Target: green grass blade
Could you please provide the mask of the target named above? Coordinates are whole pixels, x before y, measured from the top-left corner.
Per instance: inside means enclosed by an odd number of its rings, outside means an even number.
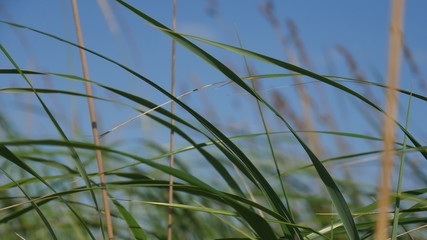
[[[146,240],[147,238],[145,232],[138,223],[130,212],[122,205],[110,195],[110,198],[126,222],[133,235],[136,240]]]
[[[206,151],[200,148],[196,144],[185,132],[174,126],[173,126],[168,122],[161,119],[150,114],[146,115],[163,125],[172,129],[178,134],[192,144],[197,147],[200,152],[221,175],[228,184],[233,189],[238,193],[243,194],[238,184],[218,159],[214,157]],[[157,105],[145,99],[139,97],[117,89],[113,88],[91,81],[92,83],[105,88],[110,91],[120,95],[133,101],[144,106],[152,109],[157,107]],[[172,118],[176,121],[183,124],[188,127],[201,133],[209,138],[209,136],[200,130],[181,118],[171,113],[163,108],[157,108],[156,111],[170,118]],[[46,74],[68,78],[76,80],[85,81],[89,81],[75,76],[62,74],[31,71],[24,70],[22,71],[28,74]],[[59,93],[72,95],[79,96],[83,97],[88,95],[74,92],[58,90],[44,89],[33,89],[36,91],[43,93]],[[0,91],[11,92],[21,92],[33,91],[32,89],[18,88],[11,89],[0,89]],[[6,68],[4,72],[0,70],[0,73],[19,73],[15,70],[6,70]],[[90,97],[98,99],[113,102],[110,100],[101,98],[93,96]]]
[[[20,74],[25,81],[26,81],[33,91],[36,97],[42,106],[44,110],[55,127],[55,128],[63,139],[68,141],[68,139],[65,133],[60,126],[58,122],[53,115],[47,106],[36,91],[35,92],[34,88],[31,83],[27,78],[13,59],[3,46],[0,43],[0,48],[2,51]],[[69,148],[69,150],[77,168],[86,184],[88,188],[91,188],[91,185],[85,169],[77,153],[73,148]],[[98,208],[98,204],[95,195],[93,191],[91,191],[91,196],[93,201],[97,208]],[[101,217],[100,220],[101,222]]]
[[[55,140],[21,140],[23,141],[5,142],[0,142],[0,144],[7,145],[35,145],[33,144],[41,145],[58,146],[80,148],[93,150],[97,149],[123,155],[134,159],[154,168],[162,171],[168,174],[170,174],[189,183],[199,187],[219,196],[226,201],[228,205],[236,210],[242,218],[244,218],[259,236],[263,239],[276,239],[276,235],[268,223],[262,218],[250,209],[238,202],[195,177],[179,170],[133,155],[106,147],[87,143]]]
[[[43,183],[51,190],[56,193],[55,189],[42,177],[34,170],[23,161],[19,158],[3,144],[0,143],[0,156],[1,156],[9,161],[13,163],[33,176],[39,181]],[[95,238],[91,232],[87,227],[85,222],[81,216],[69,205],[65,202],[66,205],[74,215],[80,222],[91,238],[92,239],[94,240]]]
[[[225,44],[220,43],[198,37],[180,33],[173,32],[164,25],[158,25],[151,23],[165,33],[173,38],[178,38],[177,36],[183,39],[182,35],[217,47],[218,47],[249,57],[275,65],[291,71],[296,72],[301,74],[318,80],[341,90],[356,97],[374,108],[382,113],[386,116],[389,117],[382,108],[375,104],[371,101],[360,94],[345,86],[329,79],[323,76],[299,67],[268,56],[244,49]],[[421,145],[400,123],[395,120],[394,121],[397,125],[405,134],[411,141],[415,146],[420,147]],[[256,94],[246,88],[244,88],[242,83],[240,83],[234,76],[229,78],[237,83],[240,86],[251,94],[255,96]],[[427,151],[421,151],[421,153],[427,161]]]
[[[261,102],[258,100],[256,101],[257,105],[258,112],[261,118],[264,131],[265,131],[269,148],[279,180],[282,192],[285,198],[286,205],[288,209],[291,216],[293,217],[292,209],[291,209],[287,195],[282,177],[280,174],[280,171],[276,155],[271,138],[270,132],[269,132],[267,124],[267,120],[266,120],[261,106]],[[251,76],[251,71],[247,61],[246,57],[243,57],[247,74]],[[253,79],[250,80],[252,89],[257,93],[256,85],[255,84]],[[236,33],[239,43],[240,47],[242,47],[242,43],[239,35],[236,28]]]
[[[219,61],[183,37],[179,34],[172,32],[168,28],[132,6],[120,0],[115,0],[139,16],[160,29],[162,31],[173,39],[216,68],[257,99],[263,103],[279,117],[293,134],[304,149],[312,161],[320,177],[324,183],[334,203],[348,233],[349,239],[359,239],[356,227],[350,211],[344,198],[334,181],[320,161],[296,133],[286,120],[244,82],[231,70]],[[293,68],[299,71],[298,72],[306,75],[308,74],[315,77],[322,77],[306,70],[278,60],[265,56],[264,57],[272,63],[282,62],[286,69]],[[284,210],[286,209],[278,198],[269,198],[275,206],[280,207]],[[337,84],[331,80],[327,79],[333,86],[338,86],[343,90],[347,89],[341,85]],[[349,88],[348,90],[359,96],[363,99],[365,98]],[[291,220],[292,218],[287,209],[285,213]],[[299,232],[293,232],[291,236],[299,236]],[[267,186],[264,186],[268,195],[270,191]],[[206,42],[211,44],[211,41],[206,40]],[[246,56],[253,57],[253,56],[246,54]],[[274,194],[270,194],[271,197]],[[260,178],[264,179],[262,176]]]
[[[16,182],[15,181],[8,173],[1,168],[0,169],[6,177],[10,179],[21,191],[31,203],[35,210],[42,220],[44,224],[48,230],[52,239],[58,239],[51,225],[41,210],[36,203],[37,202],[32,201],[32,199],[28,193]]]
[[[399,171],[397,186],[396,192],[397,196],[395,198],[394,216],[393,220],[392,229],[392,234],[391,238],[392,240],[396,240],[397,239],[397,235],[399,220],[399,216],[401,209],[401,201],[400,197],[402,188],[402,184],[404,171],[405,154],[406,146],[406,136],[404,136],[403,145],[403,150],[401,155]],[[407,108],[406,121],[405,127],[407,130],[408,126],[410,113],[412,96],[410,95]]]

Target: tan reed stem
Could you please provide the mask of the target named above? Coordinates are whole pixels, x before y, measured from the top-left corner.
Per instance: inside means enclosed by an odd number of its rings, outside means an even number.
[[[175,40],[172,40],[171,64],[171,94],[175,96],[175,73],[176,51],[176,44]],[[167,239],[172,240],[173,236],[172,226],[173,222],[173,207],[168,207],[168,234]],[[169,185],[168,200],[169,204],[172,204],[174,200],[173,196],[174,190],[173,186],[174,180],[173,176],[169,174]],[[173,0],[173,11],[172,30],[176,32],[176,0]],[[174,152],[174,131],[175,130],[171,129],[170,136],[170,152]],[[174,166],[174,154],[170,154],[170,167],[173,168]],[[173,115],[175,111],[175,102],[173,101],[170,109]],[[170,122],[172,126],[175,124],[175,120],[171,118]]]
[[[379,200],[378,205],[378,209],[379,213],[377,217],[375,233],[375,239],[380,240],[385,240],[388,236],[388,229],[389,225],[388,210],[390,203],[391,185],[393,161],[393,157],[395,153],[394,149],[395,135],[395,128],[393,120],[397,114],[397,93],[391,89],[398,87],[398,83],[400,70],[400,57],[402,45],[402,37],[403,33],[402,28],[404,1],[402,0],[393,0],[392,5],[392,9],[390,35],[389,55],[388,64],[388,83],[389,89],[387,90],[386,101],[386,112],[388,116],[385,116],[383,124],[384,152],[381,169],[380,187],[378,196]]]
[[[105,177],[103,164],[102,155],[100,150],[95,150],[96,157],[101,186],[102,186],[101,190],[104,208],[105,214],[105,218],[107,227],[108,239],[113,240],[114,238],[113,228],[109,205],[107,192],[106,185],[106,181]],[[95,145],[99,146],[100,142],[98,132],[97,123],[94,104],[92,98],[88,97],[87,100],[89,111],[92,129],[93,138]],[[77,4],[76,0],[72,0],[73,14],[76,27],[76,31],[78,39],[78,43],[80,46],[84,47],[83,37],[82,34],[79,17]],[[80,56],[82,65],[83,75],[85,79],[89,80],[89,74],[85,52],[84,50],[80,48]],[[85,86],[87,95],[92,97],[92,91],[90,83],[86,81]]]

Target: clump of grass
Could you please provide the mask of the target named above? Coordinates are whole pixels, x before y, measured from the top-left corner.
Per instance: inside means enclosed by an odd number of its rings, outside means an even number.
[[[41,106],[50,132],[58,132],[59,137],[49,133],[35,136],[15,130],[20,127],[18,116],[5,111],[0,117],[2,129],[0,146],[1,170],[7,178],[0,187],[2,201],[0,223],[4,238],[29,238],[48,234],[53,239],[100,239],[173,239],[369,239],[376,230],[391,228],[386,209],[378,209],[377,185],[361,180],[357,169],[360,162],[375,158],[391,149],[407,157],[406,164],[414,154],[427,158],[426,150],[407,125],[403,126],[379,106],[371,96],[363,94],[363,88],[350,88],[348,83],[363,84],[371,89],[383,88],[424,103],[427,97],[415,92],[399,89],[397,85],[387,86],[365,79],[321,75],[312,70],[314,64],[297,33],[296,25],[288,20],[284,26],[290,28],[293,38],[286,37],[281,30],[282,26],[271,1],[262,8],[287,54],[288,62],[243,48],[246,39],[241,39],[238,47],[177,32],[175,26],[169,28],[137,7],[120,0],[113,7],[120,7],[153,30],[168,36],[172,41],[172,81],[175,77],[175,45],[191,53],[200,61],[206,63],[223,77],[214,83],[201,84],[191,91],[176,94],[173,80],[171,92],[157,81],[144,75],[139,71],[92,49],[38,29],[2,21],[17,30],[25,30],[90,54],[97,61],[108,64],[113,69],[152,89],[150,96],[137,93],[124,84],[117,84],[88,76],[87,72],[81,77],[66,73],[24,69],[14,61],[13,51],[1,45],[1,50],[13,67],[0,69],[0,76],[25,80],[26,85],[12,85],[1,89],[2,94],[22,95],[33,94],[38,100],[31,105]],[[332,114],[326,117],[318,109],[316,99],[322,99],[324,109],[332,112],[334,107],[323,93],[314,95],[306,82],[308,78],[333,89],[343,98],[349,96],[380,116],[388,114],[391,126],[398,127],[408,142],[390,138],[390,147],[381,147],[378,143],[388,138],[375,136],[373,132],[359,133],[338,130],[339,119]],[[95,141],[89,141],[87,136],[68,137],[70,130],[66,126],[69,115],[60,116],[62,109],[53,111],[43,97],[52,93],[64,100],[86,98],[108,107],[98,111],[99,121],[117,126],[100,134],[94,131]],[[393,236],[423,234],[426,189],[414,187],[402,191],[400,186],[396,193],[385,193],[383,199],[398,199],[394,219]],[[186,100],[188,95],[195,95],[203,91],[206,95],[227,89],[231,83],[234,90],[229,92],[241,98],[241,109],[233,109],[233,116],[243,114],[242,108],[248,107],[251,111],[247,116],[256,116],[259,131],[255,132],[248,126],[240,126],[237,134],[218,123],[226,114],[227,102],[214,97],[208,106],[222,105],[213,117]],[[50,87],[40,87],[29,79],[47,75],[56,80],[89,84],[98,91],[86,92]],[[242,56],[246,74],[240,76],[223,61],[201,48],[205,44]],[[298,92],[301,105],[296,105],[275,86],[270,92],[261,88],[278,79],[292,83],[288,87]],[[337,151],[332,141],[323,141],[332,135],[338,143],[344,139],[350,145],[362,141],[375,147],[367,149],[342,148]],[[127,120],[130,114],[150,122],[150,135],[146,136]],[[279,68],[280,73],[257,74],[249,61],[260,62]],[[126,116],[116,122],[109,121],[112,109],[124,110]],[[98,192],[102,192],[105,204],[105,212],[97,206]],[[97,169],[95,163],[101,153],[106,167]],[[376,225],[378,213],[386,217],[381,226]],[[121,139],[116,136],[130,128],[133,132]],[[334,130],[318,130],[322,123]],[[107,196],[112,203],[110,214],[107,209]],[[425,175],[417,174],[419,181],[425,181]],[[378,238],[386,238],[387,234],[376,233]],[[352,165],[341,172],[342,164]],[[296,46],[296,53],[292,53],[291,42]],[[361,76],[354,67],[355,78]],[[98,215],[107,215],[106,222]],[[300,61],[306,68],[297,66]],[[349,55],[342,47],[341,53]],[[406,173],[402,169],[399,178]]]

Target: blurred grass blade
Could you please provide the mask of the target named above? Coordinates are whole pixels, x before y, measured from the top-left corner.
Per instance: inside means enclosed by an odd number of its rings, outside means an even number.
[[[389,237],[390,220],[388,212],[391,204],[391,188],[393,183],[392,176],[395,157],[394,144],[396,137],[396,129],[394,123],[394,118],[398,117],[398,96],[395,91],[387,88],[385,95],[385,116],[382,120],[382,124],[381,128],[384,139],[384,151],[379,172],[380,172],[380,181],[378,187],[379,188],[377,196],[379,200],[378,203],[378,214],[376,218],[376,221],[374,237],[377,240],[381,240]],[[401,67],[401,54],[403,42],[403,14],[405,5],[403,0],[393,0],[391,4],[391,16],[389,30],[389,40],[387,66],[387,84],[392,88],[398,87]],[[406,130],[403,126],[401,128]]]
[[[48,186],[53,192],[54,190],[40,175],[23,161],[20,159],[4,145],[2,144],[0,144],[0,156],[1,156],[9,161],[13,163],[19,167],[35,177],[41,182]]]
[[[0,43],[0,48],[19,73],[33,90],[34,93],[46,113],[60,135],[64,140],[68,141],[68,139],[65,133],[60,126],[58,122],[53,115],[47,106],[35,90],[31,83],[27,78],[13,59],[3,46]],[[81,162],[79,157],[77,153],[73,148],[69,148],[70,153],[81,176],[90,190],[91,186],[91,185],[89,180],[85,169]],[[93,201],[97,208],[98,208],[97,200],[93,191],[90,191],[91,196]],[[53,188],[52,189],[54,192]]]
[[[8,59],[19,73],[33,90],[34,93],[46,113],[58,132],[64,140],[68,141],[68,139],[57,121],[50,111],[47,106],[35,90],[30,81],[26,77],[19,67],[10,55],[3,46],[4,45],[0,44],[0,50],[5,54]],[[25,167],[24,170],[29,171],[34,176],[38,178],[47,186],[54,192],[56,192],[54,188],[41,178],[35,171],[30,168],[25,164],[3,145],[0,145],[0,154],[16,164],[21,167]],[[73,148],[69,148],[72,157],[81,176],[84,180],[90,190],[90,183],[86,172],[81,162],[77,153]],[[79,221],[84,225],[86,224],[81,217],[70,205],[65,202],[66,205]],[[90,191],[93,201],[97,208],[97,202],[93,191]],[[94,238],[88,227],[84,227],[87,231],[93,240]]]
[[[52,227],[40,208],[38,206],[34,201],[31,201],[32,199],[28,193],[16,182],[15,181],[8,173],[1,168],[0,167],[0,171],[16,185],[31,203],[35,210],[42,220],[44,224],[48,230],[51,237],[51,238],[56,240],[57,238],[55,233]]]
[[[147,238],[145,232],[140,226],[136,220],[130,212],[116,200],[110,195],[109,196],[110,198],[122,216],[126,222],[133,235],[136,240],[146,240]]]
[[[42,177],[34,170],[7,148],[4,144],[0,143],[0,156],[1,156],[20,167],[20,168],[24,170],[33,176],[38,180],[43,183],[51,190],[56,193],[55,189]],[[86,227],[87,224],[80,215],[80,214],[75,211],[65,200],[64,202],[69,209],[79,221],[82,225],[90,237],[92,239],[96,239],[95,238],[87,226]]]
[[[59,146],[79,148],[95,150],[95,149],[120,154],[132,158],[149,166],[162,171],[168,174],[170,174],[189,183],[197,186],[219,196],[226,201],[228,205],[236,210],[262,239],[275,239],[277,238],[272,228],[264,219],[248,208],[227,195],[219,191],[195,177],[179,170],[133,155],[106,147],[102,146],[97,146],[93,144],[78,142],[72,142],[68,141],[66,142],[58,140],[22,140],[24,141],[4,142],[0,142],[0,144],[7,145],[32,145],[36,144],[38,145]]]

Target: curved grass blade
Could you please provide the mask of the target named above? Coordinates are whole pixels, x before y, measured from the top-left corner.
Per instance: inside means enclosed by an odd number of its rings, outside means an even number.
[[[42,177],[35,171],[23,161],[19,158],[3,144],[0,143],[0,156],[4,157],[4,158],[13,163],[33,176],[48,187],[49,189],[55,193],[56,193],[55,189]],[[89,229],[84,221],[81,217],[67,202],[63,200],[63,201],[70,210],[79,221],[92,239],[95,240],[95,238]]]
[[[32,199],[28,193],[16,182],[15,181],[8,173],[1,168],[0,169],[6,177],[10,179],[21,191],[26,197],[29,201],[30,200],[32,205],[42,220],[44,224],[48,230],[52,239],[57,239],[56,235],[52,227],[47,219],[41,210],[35,202],[31,201]]]
[[[290,206],[289,201],[287,194],[287,192],[285,189],[284,182],[281,176],[275,150],[274,149],[273,144],[271,139],[271,135],[268,128],[267,124],[267,120],[265,118],[261,105],[260,101],[256,101],[258,112],[262,121],[263,128],[266,134],[268,146],[271,154],[280,184],[282,192],[283,193],[286,204],[291,216],[294,217],[293,214],[292,210]],[[248,64],[246,57],[243,57],[247,74],[251,76],[251,70]],[[255,84],[253,79],[250,80],[252,89],[257,93],[256,85]],[[239,43],[240,47],[242,47],[242,42],[238,33],[237,29],[235,29],[236,33]]]
[[[7,145],[39,145],[62,146],[66,147],[71,146],[75,148],[91,149],[92,150],[97,149],[123,155],[134,159],[159,170],[190,183],[212,193],[217,195],[226,201],[228,205],[236,210],[262,239],[276,239],[277,237],[269,224],[262,218],[254,212],[245,206],[244,206],[227,195],[219,191],[195,177],[179,170],[133,155],[106,147],[93,145],[88,143],[53,140],[21,140],[23,141],[5,142],[0,142],[0,144]]]
[[[152,118],[161,124],[168,127],[173,130],[182,137],[195,146],[200,152],[221,175],[228,184],[233,189],[238,193],[243,194],[239,186],[234,179],[228,172],[225,167],[221,164],[219,160],[214,157],[206,151],[201,148],[197,147],[198,146],[191,138],[180,129],[161,119],[152,115],[148,114],[146,115]],[[157,105],[149,101],[122,91],[91,81],[91,83],[96,84],[129,99],[142,105],[152,109],[155,108],[157,112],[161,113],[166,116],[172,118],[176,121],[183,124],[188,127],[201,133],[207,137],[212,140],[209,136],[200,130],[184,120],[166,110],[162,108],[157,108]],[[64,77],[72,79],[84,81],[89,81],[79,77],[68,75],[60,74],[29,71],[24,70],[25,73],[30,74],[48,74],[56,76]],[[34,89],[38,91],[45,93],[60,93],[73,95],[80,96],[87,96],[84,94],[60,90],[40,89]],[[4,69],[6,71],[0,71],[0,73],[17,73],[17,71]],[[112,102],[111,100],[100,98],[99,97],[91,96],[96,99],[109,101]],[[17,91],[30,91],[29,89],[19,88],[18,87]],[[16,89],[0,89],[0,91],[13,91]],[[215,143],[219,143],[218,141]]]
[[[128,212],[124,206],[123,206],[115,199],[109,194],[109,196],[112,201],[126,222],[133,235],[136,240],[146,240],[147,238],[145,232],[138,223],[129,211]]]
[[[168,95],[164,90],[160,88],[152,82],[133,71],[124,66],[105,57],[92,51],[91,52],[105,59],[118,65],[131,73],[145,81],[156,88],[161,92],[171,98],[175,100],[172,96]],[[335,202],[341,203],[342,206],[338,206],[337,209],[343,209],[345,210],[341,211],[345,215],[349,215],[348,207],[346,206],[345,201],[343,205],[342,203],[343,199],[341,194],[338,189],[338,192],[335,184],[335,186],[331,185],[334,187],[329,192],[332,194]],[[222,65],[218,65],[216,66],[224,67],[223,72],[225,68],[225,72],[226,71],[228,75],[232,75],[231,79],[235,80],[240,85],[245,89],[251,93],[254,93],[252,92],[251,92],[250,88],[245,88],[245,84],[240,84],[242,81],[237,81],[239,80],[237,76],[230,70],[226,70],[229,69]],[[330,177],[327,179],[323,181],[325,181],[327,186],[331,186],[330,184],[332,179],[324,168],[319,161],[317,161],[317,165],[321,176],[326,174]],[[37,30],[31,29],[30,28],[14,24],[10,24],[12,25],[29,29],[40,33],[49,36],[76,46],[75,44],[69,42],[52,35],[41,32]],[[278,206],[283,205],[280,201],[276,201],[273,195],[273,205]],[[347,229],[352,229],[353,235],[357,231],[351,226],[355,225],[350,223],[351,224],[346,224],[346,226],[350,226],[351,227]],[[309,155],[312,160],[316,161],[316,157],[313,153],[309,154]],[[220,134],[221,141],[222,140],[223,140],[229,145],[226,138],[224,139],[225,136],[224,136]],[[222,64],[216,60],[217,59],[213,60],[213,64]],[[212,127],[208,125],[204,124],[207,128],[208,127],[211,131],[213,126]],[[271,196],[272,196],[271,192],[267,191],[267,195],[268,193],[271,201]],[[196,115],[190,112],[194,116],[200,121],[200,118]],[[211,60],[215,58],[209,57],[211,58],[208,57],[208,60]],[[237,150],[239,156],[241,156],[240,152],[239,151],[241,150]],[[306,151],[311,151],[306,147],[305,147]],[[298,138],[301,143],[303,144],[303,142]],[[186,41],[185,39],[178,35],[177,35]],[[283,209],[281,211],[287,213]],[[90,50],[85,49],[85,50],[90,51]],[[211,56],[209,55],[204,55],[206,56]],[[288,127],[291,127],[288,125],[287,123]],[[265,184],[263,187],[265,188]],[[216,133],[215,131],[212,132]],[[255,95],[256,97],[256,92]],[[279,210],[280,212],[280,207]],[[347,221],[348,223],[348,218]]]
[[[423,188],[425,189],[419,189],[402,192],[401,196],[403,201],[403,199],[410,199],[414,197],[414,196],[421,195],[427,193],[427,188]],[[376,208],[377,210],[377,202],[374,202],[370,204],[359,209],[355,211],[355,214],[370,212],[373,212]],[[327,226],[318,231],[321,232],[319,233],[326,234],[330,232],[330,231],[335,230],[341,227],[342,223],[337,222],[331,226]],[[308,235],[307,234],[307,239],[314,239],[318,236],[312,233]],[[402,217],[398,219],[401,225],[402,224],[401,219],[409,219],[407,218]],[[361,224],[357,224],[358,227],[363,225]],[[415,207],[416,207],[420,206],[416,204]],[[357,218],[361,215],[354,217]],[[420,219],[421,223],[423,218]],[[403,214],[402,214],[402,216],[407,216]],[[374,222],[370,223],[374,225]],[[365,222],[364,225],[368,225]],[[426,205],[421,205],[424,206]]]
[[[244,49],[225,44],[220,43],[194,36],[186,34],[178,33],[172,31],[165,26],[159,23],[157,24],[151,23],[156,27],[157,27],[166,34],[173,38],[178,38],[184,36],[218,47],[255,59],[269,63],[283,68],[318,80],[339,89],[352,95],[366,103],[382,113],[386,116],[389,117],[383,109],[375,104],[371,101],[360,94],[349,88],[343,85],[329,79],[323,76],[299,67],[282,61],[268,56]],[[411,141],[415,146],[420,147],[421,145],[400,123],[395,120],[393,120],[395,123],[401,130]],[[427,151],[421,151],[421,153],[427,161]],[[237,79],[229,78],[234,81],[239,85],[240,85]],[[408,91],[403,92],[408,94]],[[253,93],[249,92],[250,94],[254,95]],[[120,1],[122,0],[115,0]],[[246,88],[243,89],[247,90]],[[392,89],[396,90],[395,88]]]
[[[169,207],[179,208],[189,210],[203,212],[207,212],[207,213],[223,215],[233,216],[237,216],[237,213],[233,211],[215,208],[211,208],[202,206],[198,206],[183,204],[175,204],[177,203],[172,204],[159,202],[139,201],[130,201],[132,202],[141,203],[160,206]],[[325,239],[329,239],[328,237],[318,232],[311,228],[298,225],[293,226],[308,230],[314,233],[315,234],[317,234]],[[291,225],[290,223],[279,220],[267,218],[264,219],[269,222],[280,223],[286,225]],[[128,201],[129,200],[121,199],[115,199],[118,200]],[[167,185],[163,186],[167,188]],[[252,202],[256,205],[257,203]]]
[[[394,90],[409,96],[412,95],[412,97],[417,98],[424,101],[427,101],[427,97],[420,94],[417,94],[410,91],[405,90],[398,88],[392,88],[386,85],[374,82],[352,78],[343,77],[331,75],[319,75],[326,78],[345,80],[344,82],[348,82],[359,83],[377,86],[383,88]],[[303,74],[262,74],[260,75],[252,75],[247,77],[243,77],[242,80],[251,79],[259,79],[283,77],[296,76],[306,76]],[[311,83],[313,82],[308,82]],[[308,83],[303,83],[306,84]]]
[[[283,204],[281,202],[276,194],[268,183],[265,179],[259,172],[257,169],[241,151],[226,137],[210,123],[201,116],[194,111],[183,103],[158,86],[154,83],[135,72],[122,65],[99,54],[91,52],[105,59],[118,65],[138,77],[142,79],[175,101],[194,116],[217,137],[221,140],[218,142],[226,142],[226,144],[222,149],[219,144],[215,144],[231,159],[234,159],[233,163],[239,166],[241,170],[245,173],[245,170],[248,177],[251,177],[250,173],[255,174],[255,178],[252,176],[253,181],[260,181],[260,182],[266,190],[267,194],[271,197],[273,197],[273,202],[276,207],[281,211],[283,215],[289,217],[290,216]],[[138,97],[122,91],[107,86],[101,85],[105,88],[116,93],[136,102],[146,105],[150,104],[147,100]],[[229,150],[230,145],[232,150],[229,154],[230,148]],[[241,158],[243,158],[243,163],[239,161],[242,161]],[[293,220],[290,221],[294,224]],[[152,105],[157,106],[153,104]]]
[[[33,90],[34,94],[40,103],[57,131],[64,140],[69,141],[65,133],[60,126],[58,122],[53,115],[47,106],[35,90]],[[77,153],[73,148],[69,148],[70,153],[80,174],[88,188],[90,189],[91,185],[85,169]],[[32,89],[34,88],[31,83],[27,78],[13,59],[3,46],[0,43],[0,49],[5,55],[22,77]],[[94,203],[98,210],[98,204],[94,192],[90,191],[91,196]],[[53,192],[56,191],[48,185],[46,185],[50,187]],[[102,221],[100,214],[99,216],[99,220]],[[67,207],[71,208],[68,204]],[[76,212],[73,209],[72,212]],[[81,217],[77,216],[79,219]]]
[[[168,181],[160,180],[153,180],[141,174],[127,173],[116,173],[105,173],[133,179],[129,181],[109,182],[109,188],[137,187],[153,187],[166,189],[169,185]],[[243,197],[224,192],[222,193],[235,200],[246,205],[256,208],[275,218],[276,219],[264,219],[270,222],[274,222],[283,224],[290,225],[283,216],[280,215],[264,206]],[[175,186],[176,190],[211,199],[224,203],[227,203],[221,196],[196,186],[192,186],[176,183]],[[90,190],[82,187],[72,189],[43,196],[33,200],[38,202],[39,206],[56,199],[61,196]],[[8,221],[26,213],[34,208],[30,206],[26,208],[22,209],[7,216],[0,220],[0,224]],[[294,225],[294,226],[311,232],[315,235],[319,235],[328,240],[328,237],[308,227],[299,225]],[[72,203],[95,209],[94,207],[81,203],[69,201],[67,202]],[[30,183],[31,179],[27,180],[23,179],[24,184]],[[124,154],[119,152],[114,152],[120,154]],[[97,189],[101,187],[96,187],[93,189]],[[421,190],[418,194],[422,194]],[[94,177],[96,174],[92,174]]]
[[[203,124],[213,135],[219,139],[218,143],[222,143],[222,146],[215,142],[214,143],[232,162],[238,166],[240,170],[246,174],[254,183],[258,182],[263,188],[266,192],[272,201],[274,206],[285,216],[288,218],[291,223],[294,223],[288,211],[278,197],[272,188],[261,174],[257,169],[237,146],[232,143],[225,135],[217,129],[209,122],[200,115],[171,95],[167,96],[175,99],[175,101],[179,104]],[[138,102],[143,99],[125,92],[105,86],[104,88],[106,88],[118,94],[128,98],[134,101]],[[296,233],[298,235],[298,229]]]
[[[130,10],[156,27],[176,41],[217,69],[265,105],[282,120],[304,149],[313,163],[320,177],[324,183],[332,200],[336,207],[341,219],[343,222],[350,239],[359,239],[359,238],[355,224],[348,206],[342,194],[324,166],[311,150],[296,133],[287,121],[270,105],[255,92],[232,71],[226,66],[203,50],[180,35],[172,31],[162,24],[130,5],[121,0],[115,0]],[[300,73],[322,78],[322,77],[306,70],[283,62],[286,69],[293,68],[297,68]],[[275,198],[269,198],[275,206],[281,207],[282,211],[286,209],[283,204],[277,197],[276,193],[273,191],[274,194],[269,195]],[[264,57],[274,62],[280,61],[266,56]],[[326,79],[335,86],[342,86],[328,79]],[[299,232],[295,232],[290,235],[300,237]],[[291,221],[292,219],[287,209],[286,214]],[[355,92],[353,93],[365,99],[364,97]],[[271,187],[267,184],[268,186],[263,185],[263,187]],[[268,191],[271,189],[264,189]],[[251,57],[247,54],[244,55]],[[207,41],[208,44],[211,41]]]

